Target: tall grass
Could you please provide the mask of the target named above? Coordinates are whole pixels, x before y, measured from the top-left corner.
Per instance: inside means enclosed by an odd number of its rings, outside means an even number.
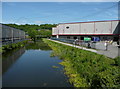
[[[70,83],[74,85],[76,87],[93,87],[97,89],[99,88],[108,87],[119,87],[120,82],[119,77],[120,79],[119,71],[119,67],[120,66],[116,65],[117,61],[113,59],[111,59],[103,55],[101,55],[91,52],[76,48],[68,46],[58,43],[45,39],[42,40],[49,45],[53,50],[52,56],[59,56],[61,60],[62,58],[63,60],[63,62],[59,63],[64,66],[65,73],[69,78]]]

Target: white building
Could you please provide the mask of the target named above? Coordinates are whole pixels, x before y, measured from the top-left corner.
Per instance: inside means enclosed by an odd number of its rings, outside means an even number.
[[[62,23],[57,25],[57,27],[52,28],[52,33],[53,37],[61,38],[74,39],[78,39],[83,40],[84,37],[99,37],[101,41],[102,40],[110,40],[108,39],[114,40],[118,40],[118,38],[120,34],[120,20],[113,20],[109,21],[96,21],[86,22],[82,22],[66,23]]]

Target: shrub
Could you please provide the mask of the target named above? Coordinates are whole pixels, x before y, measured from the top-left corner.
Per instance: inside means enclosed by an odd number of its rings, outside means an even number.
[[[113,60],[115,60],[115,64],[118,66],[119,65],[120,67],[120,57],[117,57]]]
[[[26,41],[18,42],[19,43],[14,43],[6,45],[2,45],[2,53],[3,53],[9,50],[16,48],[25,46],[26,42],[27,44],[27,39]]]

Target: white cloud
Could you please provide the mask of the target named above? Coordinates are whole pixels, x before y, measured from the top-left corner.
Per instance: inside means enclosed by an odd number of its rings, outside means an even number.
[[[44,22],[40,21],[35,21],[34,23],[38,24],[42,24]]]
[[[119,2],[120,0],[0,0],[3,2]]]

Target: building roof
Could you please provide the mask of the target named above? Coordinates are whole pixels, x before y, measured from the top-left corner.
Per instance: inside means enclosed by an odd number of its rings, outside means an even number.
[[[83,23],[88,23],[101,22],[105,22],[116,21],[120,21],[120,20],[104,20],[102,21],[93,21],[81,22],[76,22],[64,23],[58,23],[61,24],[70,24]]]

